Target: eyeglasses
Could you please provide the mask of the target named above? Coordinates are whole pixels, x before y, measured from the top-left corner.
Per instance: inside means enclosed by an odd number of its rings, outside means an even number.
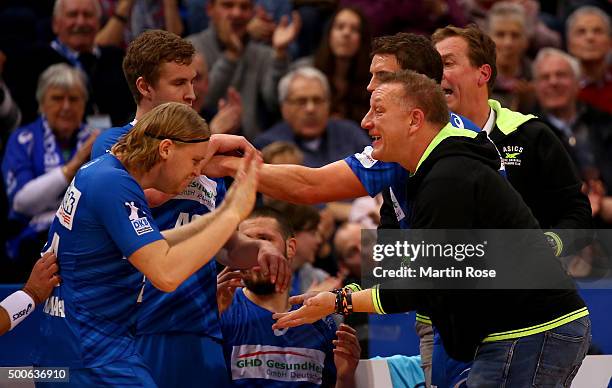
[[[187,139],[183,139],[167,136],[160,136],[152,135],[148,133],[144,132],[145,136],[159,140],[163,140],[167,139],[178,142],[187,143],[197,143],[206,142],[210,140],[210,137],[204,138]]]
[[[314,106],[320,106],[324,104],[328,103],[328,99],[323,97],[297,97],[299,98],[286,99],[287,104],[296,105],[302,107],[306,107],[308,103],[308,102],[312,102]]]

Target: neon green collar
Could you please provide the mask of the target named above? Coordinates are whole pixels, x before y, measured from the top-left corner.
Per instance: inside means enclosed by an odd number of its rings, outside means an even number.
[[[537,117],[531,114],[527,115],[504,108],[501,105],[498,101],[489,98],[488,103],[489,107],[495,111],[496,117],[495,124],[504,135],[508,135],[513,132],[516,131],[519,126],[532,119]]]
[[[411,174],[411,176],[415,174],[420,166],[438,145],[444,140],[450,137],[462,137],[475,138],[479,134],[471,130],[456,128],[449,123],[439,131],[439,132],[433,139],[424,152],[419,161],[415,170],[414,174]]]

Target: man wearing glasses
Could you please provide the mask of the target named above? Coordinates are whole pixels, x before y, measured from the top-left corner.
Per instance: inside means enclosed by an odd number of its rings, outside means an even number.
[[[284,121],[274,126],[256,138],[254,142],[255,146],[260,149],[275,141],[287,141],[296,144],[304,153],[304,165],[311,167],[320,167],[361,151],[364,147],[370,144],[370,140],[366,133],[357,124],[352,121],[330,118],[330,90],[328,82],[324,74],[312,67],[303,67],[290,72],[281,79],[278,88],[279,100]]]

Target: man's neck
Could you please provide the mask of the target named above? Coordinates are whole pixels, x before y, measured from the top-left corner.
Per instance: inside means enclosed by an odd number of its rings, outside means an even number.
[[[428,125],[420,130],[421,133],[417,135],[419,137],[414,142],[413,147],[402,154],[398,163],[412,174],[414,174],[423,155],[433,140],[439,132],[435,130],[429,125]]]
[[[490,108],[488,104],[488,97],[485,96],[470,106],[470,111],[464,112],[455,112],[464,116],[470,120],[474,123],[480,128],[484,127],[489,117],[490,112]]]
[[[285,291],[279,293],[275,292],[271,294],[265,295],[259,295],[252,292],[246,287],[243,290],[244,295],[251,301],[257,305],[269,311],[274,313],[279,312],[284,312],[289,311],[290,305],[288,301],[289,295],[289,291],[288,287]]]
[[[595,82],[599,81],[603,79],[607,69],[607,65],[605,59],[603,60],[585,62],[581,62],[581,66],[584,79],[585,77],[588,81]]]
[[[566,123],[571,123],[575,119],[577,110],[575,102],[567,107],[549,110],[545,112],[556,118]]]
[[[137,106],[137,110],[135,116],[135,120],[139,120],[147,113],[153,109],[153,108],[147,101],[141,100],[139,104]]]

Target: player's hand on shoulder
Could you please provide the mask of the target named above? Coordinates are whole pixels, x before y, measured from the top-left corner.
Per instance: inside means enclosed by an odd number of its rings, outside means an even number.
[[[46,252],[34,265],[32,271],[23,289],[34,301],[37,306],[49,297],[54,287],[59,284],[61,279],[58,274],[59,268],[56,255],[51,252]]]

